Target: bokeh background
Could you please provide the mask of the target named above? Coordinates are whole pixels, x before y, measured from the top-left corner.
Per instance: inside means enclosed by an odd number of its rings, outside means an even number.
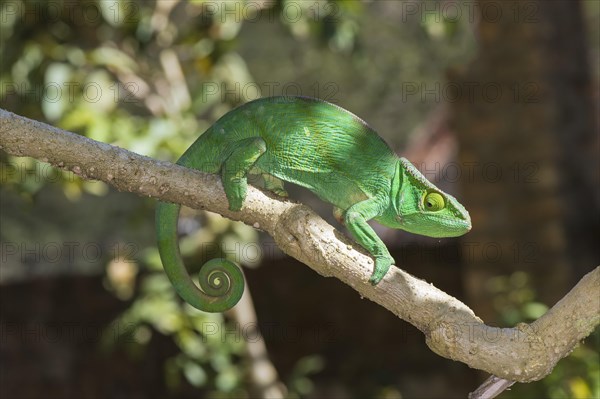
[[[259,0],[237,1],[62,1],[3,1],[0,5],[0,106],[10,111],[155,158],[173,161],[213,122],[233,107],[255,98],[273,95],[305,95],[333,102],[364,118],[396,151],[413,161],[431,180],[460,199],[470,211],[474,227],[468,235],[457,239],[431,239],[375,226],[400,266],[465,302],[488,324],[509,327],[538,318],[600,261],[600,223],[598,106],[600,1],[398,1]],[[182,253],[192,270],[212,256],[224,255],[243,264],[251,297],[244,300],[243,307],[226,315],[201,313],[180,302],[164,275],[154,241],[153,200],[115,191],[103,183],[85,181],[32,159],[10,157],[0,152],[1,240],[0,295],[0,396],[7,398],[166,398],[243,398],[282,395],[292,398],[357,398],[464,397],[488,376],[430,352],[420,332],[335,279],[326,279],[280,252],[267,235],[212,214],[184,209],[180,222]],[[595,331],[543,381],[515,385],[503,398],[596,398],[600,396],[599,333]],[[306,191],[289,186],[293,198],[308,204],[334,224],[330,208]]]

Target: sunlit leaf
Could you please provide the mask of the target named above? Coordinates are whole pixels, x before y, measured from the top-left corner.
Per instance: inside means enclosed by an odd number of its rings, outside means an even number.
[[[33,42],[27,42],[24,46],[22,55],[14,64],[11,69],[12,82],[20,93],[23,94],[23,92],[31,89],[32,83],[29,78],[29,75],[33,69],[39,66],[43,60],[43,53],[39,44]],[[36,92],[36,98],[37,100],[41,99],[42,94],[39,87],[35,88]]]
[[[239,382],[239,376],[234,367],[228,367],[218,374],[215,383],[218,389],[222,391],[230,391],[234,389]]]
[[[116,48],[108,47],[101,47],[92,51],[89,59],[97,65],[105,65],[112,68],[121,73],[132,73],[137,70],[137,63],[126,53]]]
[[[297,391],[301,394],[306,395],[310,393],[314,388],[314,385],[311,380],[305,377],[301,377],[295,380],[294,381],[294,386]]]
[[[82,188],[83,188],[85,192],[98,196],[104,196],[109,192],[109,188],[108,184],[105,183],[100,181],[86,181],[82,182]]]
[[[172,357],[167,360],[164,365],[164,369],[165,381],[166,385],[172,390],[176,390],[181,384],[181,371],[182,366],[179,361],[178,362],[179,357]]]
[[[157,247],[150,247],[143,250],[141,254],[142,260],[148,270],[157,271],[164,271],[163,267]]]
[[[569,386],[573,399],[586,399],[592,397],[592,393],[590,388],[586,382],[581,377],[575,377],[569,380]]]
[[[44,80],[45,84],[43,89],[41,106],[46,118],[53,121],[59,119],[70,104],[69,88],[71,87],[71,82],[72,70],[71,66],[65,63],[52,63],[47,67]]]
[[[196,363],[192,361],[187,361],[183,367],[183,372],[188,382],[194,386],[199,387],[205,384],[207,378],[206,374],[204,370],[201,366]]]
[[[97,113],[108,113],[117,107],[118,103],[118,99],[115,95],[116,85],[105,70],[95,70],[87,76],[82,85],[82,100],[89,106],[94,108]]]
[[[300,359],[297,363],[295,367],[296,372],[303,374],[309,374],[319,372],[323,369],[325,364],[322,356],[318,355],[313,355],[311,356],[306,356]]]
[[[185,354],[191,358],[200,359],[204,358],[207,354],[206,344],[203,340],[203,338],[193,331],[188,329],[184,329],[179,332],[176,336],[178,342],[180,347]]]
[[[530,319],[535,320],[542,316],[547,312],[548,308],[545,304],[537,302],[527,302],[523,307],[523,312],[524,316]]]
[[[152,336],[152,331],[146,326],[140,326],[135,330],[134,334],[134,338],[138,343],[143,345],[148,343],[150,340]]]

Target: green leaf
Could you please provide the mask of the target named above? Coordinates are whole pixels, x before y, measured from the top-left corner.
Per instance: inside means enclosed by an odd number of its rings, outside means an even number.
[[[45,82],[41,100],[41,107],[45,117],[49,120],[54,121],[58,120],[63,114],[69,105],[70,96],[69,93],[70,82],[72,74],[72,69],[67,63],[52,63],[46,68],[44,80]]]
[[[183,373],[188,382],[192,385],[196,387],[200,387],[206,383],[207,378],[206,374],[204,370],[200,365],[195,362],[190,360],[184,363],[183,368]]]
[[[524,305],[522,309],[523,315],[529,319],[536,320],[547,312],[548,308],[545,304],[537,302],[529,302]]]
[[[232,367],[228,367],[220,373],[218,375],[215,382],[216,385],[219,390],[227,392],[232,390],[236,387],[239,382],[239,377],[236,369]]]

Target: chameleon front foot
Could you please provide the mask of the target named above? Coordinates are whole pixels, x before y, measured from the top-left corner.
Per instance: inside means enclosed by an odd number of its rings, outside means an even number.
[[[369,282],[373,285],[377,285],[383,278],[389,270],[391,265],[394,264],[394,258],[380,257],[375,259],[375,263],[374,270],[370,278],[369,277]]]
[[[227,195],[229,205],[228,209],[231,211],[240,211],[243,205],[243,202],[246,196],[247,189],[245,183],[244,185],[240,184],[240,185],[235,187],[233,190],[236,193]]]

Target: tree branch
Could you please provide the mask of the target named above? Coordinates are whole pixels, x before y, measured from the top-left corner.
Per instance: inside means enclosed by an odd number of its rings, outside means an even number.
[[[372,259],[361,249],[323,220],[306,206],[274,198],[250,186],[242,212],[232,212],[227,209],[227,201],[218,177],[141,156],[117,147],[95,141],[0,109],[0,148],[12,156],[28,156],[70,171],[86,179],[102,180],[120,190],[182,204],[193,208],[209,210],[268,232],[284,252],[309,266],[321,275],[336,277],[352,287],[362,296],[374,301],[415,326],[425,334],[427,345],[439,355],[465,363],[473,368],[484,370],[503,379],[522,382],[538,380],[549,374],[559,360],[570,353],[577,343],[591,333],[600,322],[600,298],[596,295],[600,287],[600,266],[587,274],[570,292],[541,318],[530,324],[521,324],[512,329],[486,326],[466,305],[426,282],[412,276],[398,268],[392,268],[380,284],[372,286],[367,282],[373,267]]]

